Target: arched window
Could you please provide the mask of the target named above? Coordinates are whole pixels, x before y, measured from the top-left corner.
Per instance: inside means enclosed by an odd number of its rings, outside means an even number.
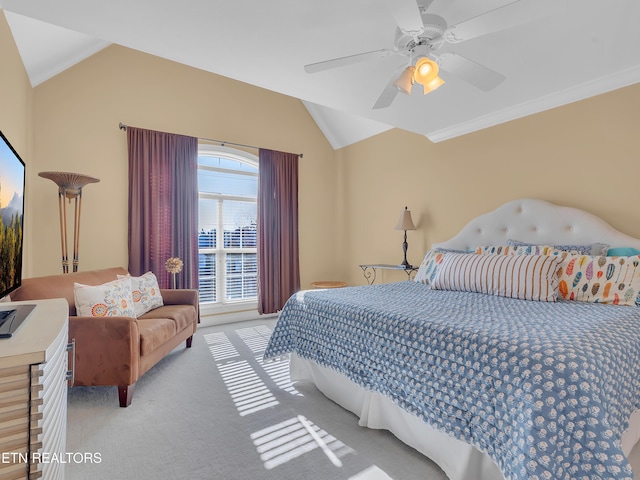
[[[199,221],[199,287],[200,301],[205,310],[209,307],[255,304],[257,300],[257,245],[256,240],[257,212],[258,156],[230,148],[200,144],[198,158]]]

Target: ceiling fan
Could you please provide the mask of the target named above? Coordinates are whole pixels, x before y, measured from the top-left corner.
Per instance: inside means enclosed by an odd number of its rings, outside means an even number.
[[[408,57],[408,66],[403,66],[394,73],[374,105],[374,109],[385,108],[392,103],[399,91],[410,95],[414,84],[418,83],[422,85],[424,94],[429,93],[445,83],[439,75],[440,69],[449,73],[484,91],[488,91],[496,87],[505,80],[505,76],[454,52],[436,53],[446,43],[454,44],[558,14],[564,9],[565,2],[561,0],[519,0],[454,25],[449,25],[443,17],[427,12],[433,0],[387,0],[397,26],[393,48],[377,50],[333,59],[305,65],[304,69],[308,73],[314,73],[391,55],[400,55]]]

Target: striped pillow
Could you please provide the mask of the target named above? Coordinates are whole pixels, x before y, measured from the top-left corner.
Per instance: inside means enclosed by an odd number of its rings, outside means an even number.
[[[554,302],[557,297],[557,277],[556,272],[561,260],[556,256],[539,255],[455,254],[447,254],[439,267],[437,275],[430,285],[432,289],[476,292],[521,299]]]

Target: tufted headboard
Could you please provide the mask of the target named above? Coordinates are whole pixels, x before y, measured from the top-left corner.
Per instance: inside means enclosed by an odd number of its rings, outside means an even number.
[[[580,209],[558,206],[542,200],[532,199],[518,199],[510,202],[489,213],[479,216],[471,221],[454,237],[444,242],[434,244],[433,247],[467,250],[486,245],[504,245],[508,239],[541,244],[585,245],[598,242],[608,244],[612,247],[632,247],[640,249],[640,240],[620,232],[598,217]]]

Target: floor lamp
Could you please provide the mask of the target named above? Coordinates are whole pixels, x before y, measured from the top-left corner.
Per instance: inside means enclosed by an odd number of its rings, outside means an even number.
[[[82,174],[65,172],[39,172],[39,176],[52,180],[58,185],[59,210],[62,253],[62,263],[63,273],[69,273],[69,267],[67,237],[67,225],[66,204],[65,199],[74,200],[73,272],[77,272],[79,261],[78,257],[80,226],[80,221],[82,190],[84,186],[90,183],[98,183],[99,179]]]

